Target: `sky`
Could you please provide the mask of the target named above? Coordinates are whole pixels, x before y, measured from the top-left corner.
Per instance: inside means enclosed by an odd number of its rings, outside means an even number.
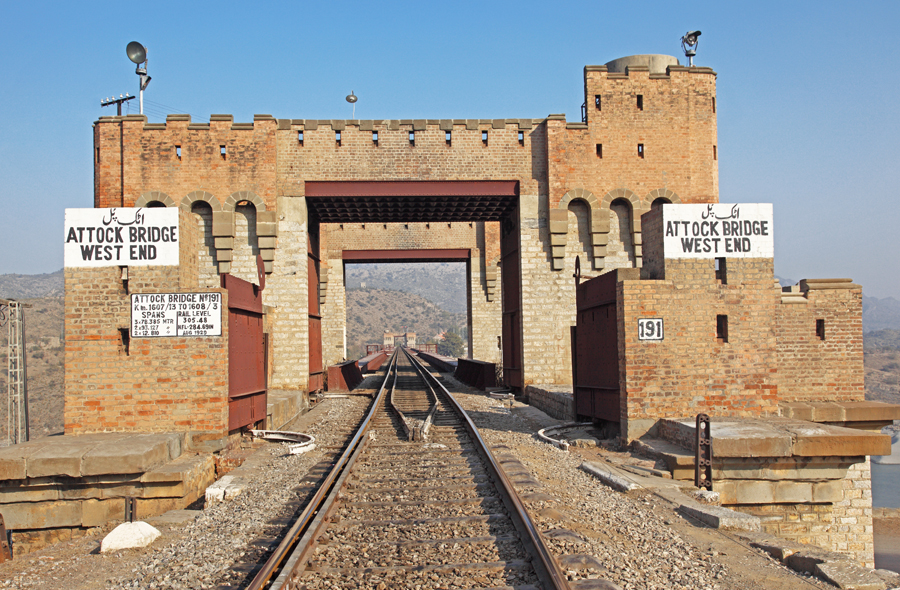
[[[0,51],[0,273],[50,273],[62,267],[64,208],[92,206],[92,123],[116,107],[100,108],[103,97],[138,91],[134,66],[124,54],[127,43],[136,39],[148,48],[150,84],[145,94],[145,112],[151,122],[163,122],[167,113],[188,113],[199,123],[214,113],[233,114],[235,122],[251,122],[255,113],[281,118],[350,119],[352,108],[343,98],[352,91],[358,96],[356,119],[471,118],[541,118],[557,112],[579,122],[583,91],[583,67],[634,54],[659,53],[683,57],[679,38],[689,30],[702,30],[695,64],[716,70],[720,202],[770,202],[775,205],[775,273],[784,278],[853,278],[869,296],[900,298],[899,207],[894,201],[900,184],[900,36],[900,2],[619,2],[491,2],[227,2],[219,2],[85,3],[36,1],[5,4]]]

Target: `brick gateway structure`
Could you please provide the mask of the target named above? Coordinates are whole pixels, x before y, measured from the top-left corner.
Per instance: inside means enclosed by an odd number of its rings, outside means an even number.
[[[468,249],[470,350],[473,357],[503,364],[508,385],[571,382],[569,328],[574,322],[573,260],[579,254],[597,270],[641,266],[641,215],[655,202],[717,202],[718,194],[716,151],[715,74],[710,68],[683,68],[671,57],[665,69],[651,72],[647,56],[637,56],[614,71],[606,66],[585,67],[585,121],[570,123],[560,114],[542,119],[323,121],[255,116],[253,123],[235,123],[229,115],[213,115],[209,123],[192,123],[188,115],[169,115],[165,124],[150,124],[143,116],[103,117],[94,125],[95,207],[180,207],[196,235],[183,249],[192,269],[179,288],[218,287],[221,272],[256,282],[255,255],[265,260],[272,388],[305,391],[320,387],[323,367],[344,358],[345,299],[343,277],[345,253],[362,250]],[[80,406],[84,396],[106,408],[113,400],[97,394],[106,386],[78,366],[96,362],[76,355],[77,341],[70,337],[66,408]],[[118,363],[120,321],[105,317],[96,325],[110,341],[99,355]],[[67,433],[107,429],[103,419],[89,423],[67,410]],[[67,269],[70,300],[93,272]],[[109,270],[103,284],[121,289],[119,277]],[[161,271],[132,271],[152,283]],[[176,425],[156,414],[160,429]],[[502,360],[496,337],[502,336]]]
[[[555,114],[541,119],[332,121],[255,116],[253,123],[235,123],[230,115],[212,115],[208,123],[193,123],[188,115],[170,115],[164,124],[150,124],[144,116],[102,117],[94,124],[95,208],[168,207],[180,209],[179,266],[66,268],[66,433],[200,431],[212,437],[228,435],[228,328],[218,337],[154,339],[130,337],[128,319],[128,293],[218,292],[222,273],[258,283],[256,257],[263,259],[269,388],[302,393],[322,387],[324,368],[345,357],[346,302],[343,267],[346,260],[392,260],[401,252],[419,251],[418,260],[442,260],[450,250],[467,261],[470,352],[475,359],[502,363],[507,386],[572,384],[570,329],[576,323],[575,260],[579,257],[586,275],[615,272],[619,318],[638,319],[646,308],[662,318],[680,301],[689,302],[695,322],[685,315],[683,332],[698,340],[718,335],[707,319],[734,308],[733,317],[765,318],[754,327],[765,346],[734,345],[726,368],[741,373],[721,379],[711,377],[716,367],[681,377],[682,364],[659,352],[678,349],[678,338],[653,352],[623,335],[619,340],[622,435],[628,440],[656,431],[678,441],[682,421],[699,407],[719,417],[751,418],[777,414],[847,426],[855,407],[830,408],[841,418],[815,417],[819,402],[862,402],[860,293],[855,285],[804,284],[796,294],[776,294],[770,258],[730,263],[727,288],[718,283],[712,263],[671,263],[659,254],[658,205],[718,203],[715,72],[708,68],[680,67],[674,57],[635,56],[584,68],[584,108],[580,123]],[[847,470],[867,479],[866,453],[884,445],[863,441],[832,476],[839,483],[817,489],[803,470],[790,490],[814,490],[829,502],[858,502],[861,547],[846,548],[867,563],[871,555],[871,500],[835,490],[854,485]],[[844,344],[819,354],[805,334],[820,308],[829,327],[846,329]],[[673,376],[658,380],[653,367],[672,364]],[[778,308],[793,297],[803,297],[810,305]],[[862,411],[864,428],[881,422]],[[775,338],[779,327],[792,330],[790,337]],[[801,496],[790,496],[791,505],[806,505]],[[811,371],[828,379],[808,379]]]

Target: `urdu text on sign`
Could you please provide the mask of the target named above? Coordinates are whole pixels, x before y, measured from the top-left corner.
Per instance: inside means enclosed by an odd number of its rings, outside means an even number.
[[[774,258],[773,219],[772,204],[764,203],[750,204],[746,203],[736,204],[711,203],[707,204],[663,204],[664,257],[669,258]]]

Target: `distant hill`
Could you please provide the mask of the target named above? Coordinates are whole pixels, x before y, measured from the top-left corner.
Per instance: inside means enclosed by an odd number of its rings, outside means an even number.
[[[0,275],[0,298],[13,299],[27,299],[60,296],[64,295],[64,278],[63,269],[53,273],[34,275],[8,274]]]
[[[892,297],[880,299],[863,295],[863,329],[865,334],[881,330],[900,330],[900,301]]]
[[[402,330],[415,332],[419,343],[425,343],[435,335],[452,328],[462,331],[466,326],[466,315],[448,312],[430,301],[418,295],[396,291],[365,288],[367,289],[348,289],[347,294],[347,342],[349,358],[357,358],[365,355],[365,344],[381,344],[383,340],[383,333],[385,329],[397,332]]]
[[[362,288],[364,283],[366,289],[378,289],[398,291],[419,295],[451,313],[466,313],[467,302],[466,291],[467,280],[465,263],[374,263],[372,264],[355,264],[346,266],[346,286],[348,290]]]
[[[64,396],[63,391],[64,357],[63,331],[64,303],[62,296],[31,299],[21,299],[32,307],[25,307],[26,361],[31,437],[37,438],[62,431]],[[0,443],[6,442],[7,412],[7,330],[5,326],[0,330],[0,415]],[[36,275],[42,278],[53,275]],[[17,298],[8,294],[5,298]],[[7,277],[16,275],[3,275]]]

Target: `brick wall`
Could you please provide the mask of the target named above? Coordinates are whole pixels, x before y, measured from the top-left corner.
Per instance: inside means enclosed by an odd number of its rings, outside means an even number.
[[[120,267],[65,268],[65,329],[66,335],[64,424],[66,433],[191,431],[228,432],[228,386],[227,313],[223,320],[223,336],[204,338],[132,338],[126,347],[119,329],[130,328],[130,298],[123,285]],[[196,292],[198,227],[189,214],[182,212],[180,219],[181,265],[177,267],[129,267],[129,293]],[[213,289],[223,293],[223,303],[228,301],[223,289]]]
[[[186,194],[196,190],[209,191],[223,203],[227,196],[239,190],[252,191],[261,197],[270,210],[275,206],[275,120],[268,116],[257,115],[253,124],[234,124],[230,115],[213,115],[209,124],[192,124],[189,115],[169,115],[165,124],[148,124],[144,115],[131,115],[123,117],[101,117],[94,127],[95,207],[132,206],[144,191],[162,191],[178,205]],[[225,146],[226,156],[222,158],[220,146]],[[177,157],[176,149],[181,146],[181,158]]]
[[[786,402],[865,401],[863,354],[862,304],[862,289],[855,285],[848,285],[856,288],[844,289],[813,289],[805,292],[805,297],[785,297],[785,302],[776,307],[779,399]],[[816,330],[817,319],[824,322],[824,339],[818,338]]]
[[[585,68],[585,92],[592,108],[594,94],[602,95],[602,111],[588,110],[588,123],[567,123],[562,115],[546,119],[341,121],[255,117],[253,123],[234,123],[229,115],[213,115],[209,124],[194,124],[187,115],[169,115],[165,124],[149,124],[143,116],[103,117],[94,125],[95,206],[128,206],[151,197],[177,207],[191,193],[202,193],[214,202],[210,215],[227,232],[207,231],[198,260],[200,277],[194,285],[214,282],[214,267],[254,281],[256,252],[264,247],[254,235],[253,213],[277,224],[278,236],[263,301],[272,307],[273,388],[304,389],[307,385],[309,337],[305,253],[309,229],[304,199],[306,180],[519,180],[520,188],[523,352],[526,383],[570,383],[569,328],[574,322],[573,256],[582,255],[584,269],[592,269],[589,259],[608,258],[605,267],[640,265],[641,245],[639,213],[659,194],[681,202],[715,201],[718,197],[717,166],[711,155],[717,137],[714,111],[715,73],[705,68],[671,68],[668,75],[652,75],[638,67],[626,74],[609,74],[602,65]],[[475,225],[470,288],[473,357],[498,362],[496,341],[501,321],[499,288],[487,302],[485,276],[499,258],[498,223]],[[586,191],[596,197],[584,211],[576,201],[558,266],[548,226],[549,213],[572,191]],[[330,291],[325,304],[325,357],[329,362],[343,345],[344,303],[341,288]],[[415,234],[412,245],[454,242],[454,228],[438,237],[433,229]],[[603,196],[614,193],[628,198],[624,217]],[[331,268],[331,285],[338,286],[334,256],[323,251],[323,267]],[[247,198],[257,205],[243,213],[237,202]],[[637,92],[643,93],[643,111],[632,107]],[[637,158],[636,142],[645,144],[645,158]],[[395,235],[388,248],[402,247],[403,239]],[[328,243],[333,227],[323,227],[323,243]],[[604,144],[603,159],[596,156],[596,143]],[[620,231],[596,233],[609,224]]]
[[[867,457],[863,462],[854,464],[848,469],[845,477],[840,480],[843,499],[833,503],[808,503],[804,504],[782,503],[751,505],[728,505],[733,509],[760,517],[763,531],[778,537],[815,545],[824,549],[848,554],[867,567],[874,568],[874,541],[871,490],[870,461]]]
[[[709,68],[670,67],[670,74],[651,74],[646,67],[631,67],[628,74],[608,73],[605,66],[586,66],[584,73],[584,83],[587,112],[587,124],[567,123],[564,118],[551,116],[547,123],[550,149],[548,153],[550,205],[555,208],[566,191],[578,187],[586,188],[599,198],[616,189],[628,188],[643,199],[653,190],[663,187],[678,193],[682,202],[718,202],[718,176],[717,161],[713,159],[713,147],[716,143],[716,116],[713,110],[716,76]],[[636,96],[643,95],[643,110],[637,108]],[[644,158],[638,156],[638,144],[644,144]],[[601,96],[601,109],[595,107],[595,96]],[[597,155],[597,144],[602,145],[602,158]]]

